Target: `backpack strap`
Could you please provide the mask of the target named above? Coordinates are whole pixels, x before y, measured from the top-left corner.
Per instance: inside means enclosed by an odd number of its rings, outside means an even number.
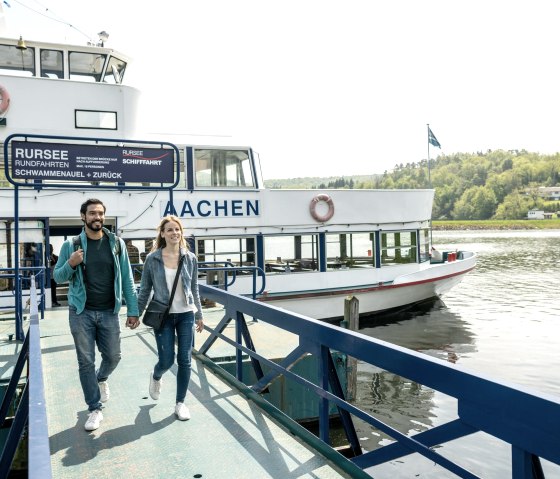
[[[73,237],[72,242],[74,249],[74,251],[76,251],[82,247],[81,239],[80,235]]]
[[[73,247],[73,251],[77,251],[79,249],[83,249],[80,235],[78,235],[73,237],[72,241]],[[79,266],[82,272],[83,282],[84,280],[84,285],[85,285],[87,281],[86,276],[86,272],[83,260],[78,266]]]

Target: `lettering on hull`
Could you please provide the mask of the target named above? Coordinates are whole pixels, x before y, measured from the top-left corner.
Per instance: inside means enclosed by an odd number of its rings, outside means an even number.
[[[227,217],[256,217],[260,216],[260,207],[259,200],[206,200],[205,199],[194,202],[187,200],[180,204],[167,202],[163,215],[165,216],[171,214],[183,218]]]

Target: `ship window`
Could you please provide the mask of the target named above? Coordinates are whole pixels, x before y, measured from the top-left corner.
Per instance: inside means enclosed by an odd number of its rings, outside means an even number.
[[[117,130],[117,113],[115,112],[85,110],[75,110],[75,127],[78,128],[112,130]]]
[[[95,53],[71,52],[69,54],[69,61],[70,79],[74,80],[94,82],[100,82],[106,58],[106,55]]]
[[[25,50],[19,49],[14,45],[0,45],[0,73],[9,75],[20,76],[35,76],[36,71],[35,66],[35,49],[28,46]]]
[[[63,53],[62,51],[54,50],[40,49],[40,66],[41,76],[51,78],[55,78],[62,79],[64,76]]]
[[[311,235],[288,235],[268,236],[264,237],[265,270],[267,274],[272,274],[276,273],[280,274],[296,272],[318,271],[318,235],[313,234]]]
[[[244,150],[202,149],[195,149],[194,155],[195,161],[195,179],[197,187],[237,188],[252,187],[255,185],[252,172],[251,163],[248,151]]]
[[[127,65],[124,61],[112,56],[111,55],[108,65],[107,71],[103,79],[104,82],[112,84],[121,84],[123,79],[125,70]]]
[[[373,233],[347,233],[343,234],[326,234],[327,258],[327,269],[369,268],[375,267],[374,244],[374,237]]]
[[[421,229],[420,232],[420,262],[430,261],[430,229]]]
[[[234,238],[197,238],[196,245],[196,252],[199,263],[199,267],[222,267],[229,266],[240,267],[255,266],[255,237],[236,237]],[[207,271],[208,284],[216,284],[224,273],[215,271]],[[246,270],[237,272],[237,274],[252,274],[252,270]]]
[[[382,232],[381,237],[381,262],[382,266],[407,263],[417,263],[417,235],[416,231],[401,231],[399,232]]]

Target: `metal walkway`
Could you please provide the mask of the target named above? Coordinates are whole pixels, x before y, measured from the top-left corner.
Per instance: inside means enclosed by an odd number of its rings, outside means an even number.
[[[150,330],[142,326],[133,331],[126,329],[122,331],[122,360],[110,379],[111,396],[104,409],[104,421],[99,429],[89,434],[83,427],[87,414],[78,376],[76,357],[67,319],[67,308],[48,311],[41,323],[41,342],[51,454],[52,474],[54,478],[135,478],[205,478],[209,479],[262,478],[328,478],[351,477],[323,456],[275,422],[269,415],[210,371],[199,360],[193,361],[192,375],[186,402],[192,414],[192,420],[181,422],[174,416],[175,368],[165,374],[160,400],[154,401],[148,395],[148,376],[156,360],[155,340]],[[204,339],[202,335],[197,335],[197,345]]]

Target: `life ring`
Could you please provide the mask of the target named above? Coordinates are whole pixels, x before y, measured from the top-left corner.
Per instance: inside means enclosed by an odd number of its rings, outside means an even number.
[[[321,222],[325,222],[331,219],[334,214],[334,204],[330,196],[326,194],[319,194],[312,199],[310,205],[310,214],[316,221]],[[328,211],[324,214],[320,216],[317,212],[317,206],[319,202],[325,202],[328,207]]]
[[[4,115],[8,109],[10,105],[10,96],[7,90],[4,86],[0,85],[0,116]]]

